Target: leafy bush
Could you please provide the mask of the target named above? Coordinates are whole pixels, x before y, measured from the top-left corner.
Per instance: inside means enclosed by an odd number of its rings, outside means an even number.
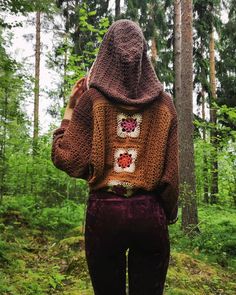
[[[2,204],[0,208],[0,216],[2,223],[2,227],[9,224],[15,227],[25,225],[29,227],[42,229],[49,230],[54,230],[60,233],[64,233],[68,230],[80,225],[84,217],[84,205],[77,204],[74,200],[65,200],[59,205],[52,207],[45,207],[41,197],[27,196],[19,196],[15,197],[11,196],[5,196],[3,200]]]
[[[180,228],[181,224],[180,220],[177,224],[170,226],[170,234],[172,246],[179,251],[190,252],[197,255],[206,255],[211,257],[216,262],[223,266],[234,265],[234,258],[236,246],[236,223],[235,210],[233,209],[222,207],[218,205],[201,205],[198,210],[199,214],[199,225],[200,233],[194,235],[191,238],[183,234]],[[181,221],[181,213],[179,218]]]
[[[76,204],[75,202],[70,200],[66,200],[59,206],[54,207],[50,208],[43,208],[40,213],[35,220],[32,221],[32,224],[46,229],[53,230],[62,231],[64,232],[77,226],[82,222],[84,215],[84,206]]]

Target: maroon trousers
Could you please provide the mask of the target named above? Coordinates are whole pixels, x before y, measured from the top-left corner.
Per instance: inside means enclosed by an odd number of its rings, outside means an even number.
[[[157,200],[156,196],[148,193],[138,194],[128,198],[113,194],[114,193],[98,192],[90,195],[88,201],[85,231],[85,246],[87,263],[95,295],[126,295],[126,252],[128,249],[128,273],[129,295],[162,295],[169,262],[170,249],[168,228],[164,211],[162,207]]]

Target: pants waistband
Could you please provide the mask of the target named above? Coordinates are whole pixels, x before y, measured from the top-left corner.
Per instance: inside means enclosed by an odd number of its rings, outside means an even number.
[[[157,199],[158,196],[157,196],[156,192],[152,191],[143,190],[139,189],[134,192],[128,197],[125,195],[117,194],[117,193],[102,189],[100,190],[90,192],[89,197],[89,199],[116,199],[120,200],[124,199],[125,200],[132,200],[135,198],[142,199],[146,199],[148,198],[153,199]]]

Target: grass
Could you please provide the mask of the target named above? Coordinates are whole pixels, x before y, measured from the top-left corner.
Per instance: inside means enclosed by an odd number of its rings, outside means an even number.
[[[86,264],[82,231],[83,208],[79,205],[67,203],[57,208],[38,208],[34,204],[34,200],[28,200],[27,206],[21,205],[19,200],[6,198],[0,209],[0,294],[7,295],[40,295],[51,294],[74,295],[89,295],[93,294]],[[199,222],[200,233],[189,238],[180,229],[180,221],[176,224],[169,227],[171,242],[171,258],[166,282],[165,295],[205,295],[236,295],[236,286],[234,282],[235,272],[235,251],[236,247],[235,236],[236,223],[235,210],[230,208],[224,208],[220,206],[210,206],[200,205],[199,210]],[[46,218],[41,217],[50,216]]]

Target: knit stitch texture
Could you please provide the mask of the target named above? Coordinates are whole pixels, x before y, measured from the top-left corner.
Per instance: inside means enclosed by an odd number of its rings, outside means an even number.
[[[179,183],[178,158],[178,137],[177,114],[171,97],[165,92],[153,69],[146,52],[146,44],[141,29],[134,23],[127,20],[119,20],[112,25],[105,36],[87,82],[88,88],[78,100],[73,112],[71,120],[63,119],[60,127],[53,132],[52,150],[51,157],[55,166],[73,177],[87,179],[91,191],[108,190],[113,187],[125,194],[127,188],[127,196],[132,197],[132,193],[138,190],[155,191],[157,197],[162,203],[169,221],[175,222],[178,210]]]
[[[95,62],[92,68],[89,80],[89,86],[94,87],[98,89],[114,102],[122,103],[128,105],[136,105],[141,106],[151,102],[156,99],[160,92],[163,90],[163,86],[158,79],[150,61],[147,55],[147,47],[145,39],[141,30],[137,24],[128,20],[118,20],[110,26],[109,30],[105,35],[102,42]]]

